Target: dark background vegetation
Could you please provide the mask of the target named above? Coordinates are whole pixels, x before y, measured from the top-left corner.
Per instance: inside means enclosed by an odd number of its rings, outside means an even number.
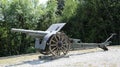
[[[119,45],[120,43],[120,1],[118,0],[49,0],[46,5],[39,4],[39,0],[0,0],[0,57],[5,56],[15,55],[27,53],[35,52],[34,43],[34,39],[29,36],[24,35],[26,34],[18,33],[13,33],[11,32],[11,28],[21,28],[25,29],[42,30],[46,30],[51,24],[56,23],[67,23],[65,27],[62,29],[69,37],[74,38],[78,38],[82,40],[84,42],[104,42],[108,36],[109,37],[111,34],[112,33],[116,33],[117,35],[110,40],[113,42],[112,45]]]

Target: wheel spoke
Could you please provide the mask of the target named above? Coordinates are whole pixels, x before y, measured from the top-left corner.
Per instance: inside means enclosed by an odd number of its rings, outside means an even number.
[[[56,44],[52,44],[49,46],[56,46]]]
[[[56,35],[58,38],[58,42],[60,39],[60,35]]]
[[[65,40],[64,39],[64,36],[62,34],[61,36],[61,41]]]
[[[60,56],[60,49],[58,47],[58,56]]]
[[[58,40],[57,35],[56,34],[55,39],[57,42]]]
[[[64,46],[68,44],[63,44],[63,46]]]
[[[67,48],[64,46],[61,47],[67,51]]]
[[[56,43],[56,41],[55,40],[51,40],[51,42]]]
[[[57,47],[56,54],[57,56],[58,54],[58,49]]]
[[[56,47],[51,50],[52,51],[53,51],[58,47]]]
[[[62,47],[61,48],[61,49],[64,55],[66,54],[66,53]]]
[[[63,43],[65,40],[65,38],[62,38]]]
[[[52,51],[52,54],[55,56],[57,56],[58,48],[56,46],[56,50]]]
[[[57,55],[56,51],[53,51],[52,53],[55,57]]]

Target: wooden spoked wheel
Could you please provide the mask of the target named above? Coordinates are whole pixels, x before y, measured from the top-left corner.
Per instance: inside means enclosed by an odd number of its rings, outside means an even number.
[[[50,38],[49,43],[49,49],[53,56],[63,56],[67,54],[70,48],[70,42],[67,36],[63,33],[59,33],[55,34]]]

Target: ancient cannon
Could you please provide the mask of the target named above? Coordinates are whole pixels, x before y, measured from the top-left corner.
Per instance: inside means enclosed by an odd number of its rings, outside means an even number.
[[[80,42],[80,39],[69,38],[65,33],[61,32],[60,31],[66,23],[56,23],[58,24],[53,24],[45,31],[32,30],[18,29],[12,28],[11,31],[14,32],[19,32],[26,33],[26,34],[31,36],[35,38],[35,47],[38,51],[39,49],[39,52],[46,55],[46,54],[50,54],[54,56],[63,56],[67,54],[70,49],[70,48],[71,43],[74,47],[74,44],[78,44],[82,46],[87,45],[96,45],[106,51],[107,50],[109,49],[107,47],[105,47],[111,43],[109,40],[116,34],[113,34],[108,38],[107,39],[105,42],[99,43],[86,43]]]

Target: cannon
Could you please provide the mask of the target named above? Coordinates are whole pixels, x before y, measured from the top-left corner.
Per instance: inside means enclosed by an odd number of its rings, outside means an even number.
[[[81,46],[90,45],[94,45],[92,46],[96,45],[100,48],[101,48],[105,51],[109,50],[107,49],[109,48],[105,47],[111,43],[109,40],[116,34],[112,34],[109,38],[107,38],[105,42],[99,43],[86,43],[80,42],[80,39],[69,38],[64,32],[60,32],[60,31],[64,26],[66,23],[55,23],[57,24],[53,24],[45,31],[32,30],[20,29],[12,28],[11,31],[14,32],[19,32],[24,33],[31,36],[35,38],[35,48],[41,53],[45,55],[51,54],[53,56],[63,56],[67,54],[69,52],[71,44],[72,45],[77,44]]]
[[[35,48],[41,53],[45,55],[52,54],[54,56],[62,56],[67,54],[69,50],[70,46],[70,41],[66,34],[62,32],[59,32],[63,27],[66,23],[56,23],[58,24],[53,24],[45,31],[31,30],[22,29],[18,29],[12,28],[11,31],[14,32],[19,32],[24,33],[31,36],[35,38]]]

